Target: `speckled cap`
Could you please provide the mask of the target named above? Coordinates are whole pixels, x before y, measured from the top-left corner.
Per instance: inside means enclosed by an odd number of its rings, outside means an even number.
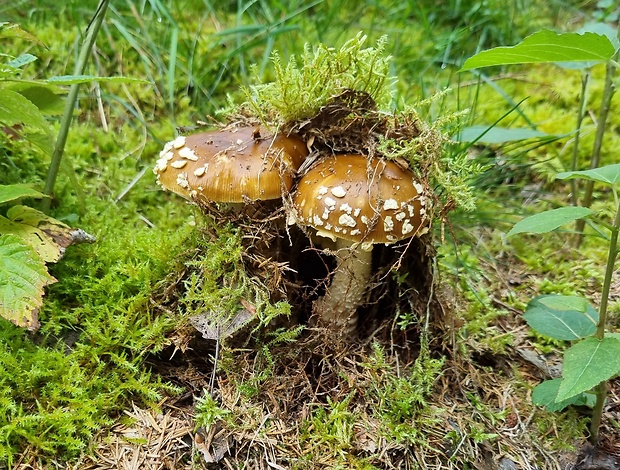
[[[334,239],[341,238],[365,244],[380,243],[390,244],[402,239],[428,232],[428,199],[425,195],[423,185],[417,182],[413,172],[387,160],[351,154],[333,156],[320,160],[301,178],[293,195],[294,222],[315,228],[318,235]]]
[[[172,191],[188,199],[195,201],[205,200],[209,201],[235,203],[251,200],[265,200],[281,198],[283,189],[290,190],[295,173],[308,153],[308,149],[302,140],[296,136],[275,135],[263,127],[235,126],[223,129],[179,137],[165,144],[154,169],[158,182],[164,189]]]

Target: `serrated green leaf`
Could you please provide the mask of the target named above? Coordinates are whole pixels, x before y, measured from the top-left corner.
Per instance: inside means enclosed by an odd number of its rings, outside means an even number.
[[[602,23],[591,22],[585,24],[575,32],[581,34],[587,32],[595,33],[597,34],[606,36],[612,44],[616,52],[618,51],[620,43],[617,36],[617,30],[608,24]],[[589,62],[558,62],[556,65],[566,69],[579,70],[584,70],[591,67],[598,62]]]
[[[126,77],[106,77],[87,75],[68,75],[64,76],[55,76],[42,81],[43,82],[56,85],[69,85],[95,82],[104,83],[135,83],[150,84],[148,80]]]
[[[29,127],[41,130],[47,134],[51,134],[50,126],[38,108],[29,100],[19,93],[8,89],[0,89],[0,123],[9,126],[17,124],[22,124]]]
[[[605,62],[611,59],[615,53],[615,47],[605,35],[589,32],[581,33],[557,33],[546,28],[527,37],[519,44],[509,47],[499,47],[478,53],[466,60],[460,71],[464,71],[482,67],[515,64],[540,63],[571,62],[589,62],[596,63]]]
[[[62,91],[62,88],[51,85],[43,84],[21,83],[17,83],[8,88],[19,93],[30,101],[45,115],[57,115],[62,114],[64,107],[64,98],[55,91]]]
[[[583,207],[568,206],[543,212],[527,217],[516,223],[506,235],[508,237],[521,233],[533,233],[537,234],[546,233],[554,230],[565,224],[588,216],[594,212],[591,209]]]
[[[575,340],[592,335],[596,330],[599,316],[597,310],[584,299],[580,297],[559,295],[543,295],[535,298],[530,301],[523,316],[528,325],[539,333],[554,339],[563,340]]]
[[[33,249],[24,243],[19,237],[12,235],[0,235],[0,315],[18,326],[27,328],[34,331],[39,327],[38,318],[38,313],[43,301],[44,287],[57,281],[47,271],[45,264]]]
[[[44,194],[32,188],[26,184],[14,184],[10,185],[0,185],[0,204],[16,200],[22,198],[28,197],[33,198],[39,198],[46,197]]]
[[[620,163],[616,164],[612,164],[601,167],[588,170],[578,171],[571,171],[559,173],[556,176],[557,179],[571,179],[580,178],[612,185],[620,182]]]
[[[484,125],[468,126],[460,131],[456,140],[463,142],[471,142],[475,141],[479,143],[490,144],[498,144],[535,138],[553,138],[553,135],[531,129],[526,129],[504,128],[495,126],[490,128]]]
[[[565,352],[562,375],[563,379],[558,391],[557,401],[563,401],[583,392],[588,391],[600,383],[620,373],[620,341],[613,337],[605,337],[601,340],[595,337],[590,337],[576,343]]]
[[[583,25],[577,32],[578,33],[590,32],[605,36],[609,39],[613,46],[616,53],[620,48],[620,40],[618,37],[618,32],[616,27],[614,27],[607,23],[597,22],[588,22]]]
[[[547,411],[555,412],[560,411],[571,405],[584,406],[593,406],[596,399],[594,394],[585,392],[581,393],[561,402],[556,402],[556,398],[562,381],[561,377],[553,380],[548,380],[541,383],[534,388],[532,392],[532,401],[535,405],[544,406]]]

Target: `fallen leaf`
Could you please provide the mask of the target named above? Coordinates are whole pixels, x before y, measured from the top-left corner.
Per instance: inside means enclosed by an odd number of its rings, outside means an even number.
[[[245,308],[240,310],[230,318],[219,318],[211,312],[207,312],[190,317],[190,321],[196,330],[200,332],[205,339],[220,340],[230,336],[250,322],[254,315]]]
[[[40,257],[46,262],[56,262],[61,259],[64,254],[65,248],[72,244],[86,242],[93,243],[96,239],[81,229],[74,229],[55,219],[50,217],[35,209],[27,206],[18,205],[10,208],[7,212],[7,217],[0,217],[0,233],[7,234],[13,234],[19,237],[36,250]]]

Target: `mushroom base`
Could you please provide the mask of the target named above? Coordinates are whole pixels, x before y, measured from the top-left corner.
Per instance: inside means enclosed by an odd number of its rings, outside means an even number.
[[[268,201],[247,206],[241,211],[224,211],[215,206],[200,206],[206,217],[201,232],[201,246],[194,251],[194,264],[205,256],[219,258],[220,254],[206,255],[211,246],[223,244],[226,251],[240,249],[239,267],[227,271],[214,286],[222,286],[222,296],[231,296],[228,287],[238,285],[232,282],[240,276],[236,269],[242,269],[251,281],[240,283],[249,289],[237,296],[252,305],[275,305],[285,300],[290,306],[290,314],[278,316],[263,328],[271,331],[281,327],[291,327],[302,324],[323,326],[324,330],[344,338],[376,336],[378,331],[391,331],[391,335],[416,334],[420,326],[417,320],[430,312],[430,328],[443,325],[440,319],[442,309],[436,295],[437,287],[433,269],[434,249],[431,234],[425,235],[387,246],[382,244],[375,245],[371,252],[361,250],[350,242],[342,240],[337,243],[321,237],[313,241],[299,227],[286,225],[285,212],[274,202]],[[180,297],[184,297],[186,281],[196,268],[188,267],[180,276],[175,287],[170,287]],[[237,227],[240,234],[240,248],[229,247],[226,233],[225,227]],[[247,344],[247,332],[239,331],[226,341],[230,344]],[[395,329],[395,322],[404,314],[413,321],[409,325]],[[248,308],[232,300],[231,316]],[[257,301],[257,292],[263,300]],[[254,327],[258,317],[253,320]]]

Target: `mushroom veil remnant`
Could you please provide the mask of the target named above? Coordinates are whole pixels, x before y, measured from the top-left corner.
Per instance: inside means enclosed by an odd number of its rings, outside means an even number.
[[[293,195],[293,218],[299,225],[315,228],[319,236],[328,237],[335,241],[339,261],[326,294],[315,302],[314,310],[324,324],[352,335],[357,325],[357,308],[361,303],[371,277],[372,245],[376,243],[390,244],[409,237],[422,235],[428,231],[429,203],[422,184],[417,182],[414,173],[390,161],[358,155],[348,154],[328,157],[318,162],[299,180],[297,188]]]
[[[294,174],[308,153],[306,145],[296,136],[275,135],[264,128],[255,126],[229,126],[227,128],[179,137],[165,144],[154,169],[159,184],[164,188],[195,202],[208,201],[230,203],[239,203],[251,201],[277,199],[282,196],[282,190],[289,190],[293,183]]]

